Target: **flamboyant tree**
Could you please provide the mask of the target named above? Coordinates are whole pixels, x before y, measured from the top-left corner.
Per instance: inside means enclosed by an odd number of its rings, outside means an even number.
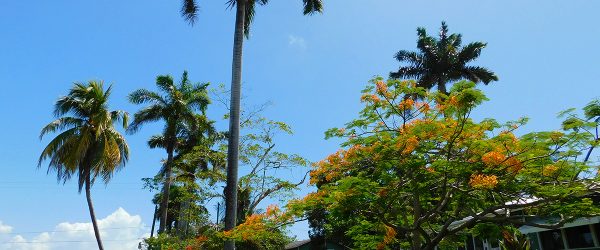
[[[580,174],[592,170],[581,157],[597,139],[583,128],[589,123],[567,123],[566,130],[535,132],[517,136],[517,130],[526,123],[526,119],[501,124],[493,119],[475,121],[469,115],[487,97],[470,82],[456,82],[448,95],[438,92],[432,93],[415,86],[417,82],[376,79],[365,90],[361,100],[365,105],[358,118],[346,124],[345,128],[328,130],[327,136],[344,138],[343,148],[316,164],[311,174],[311,183],[319,185],[319,189],[301,200],[290,202],[291,212],[326,208],[326,229],[342,229],[351,240],[352,247],[363,249],[428,249],[458,242],[458,236],[478,226],[491,224],[516,226],[527,225],[546,228],[557,228],[578,217],[600,214],[598,206],[593,206],[591,196],[598,191],[597,176]],[[599,115],[598,110],[587,112],[589,120]],[[423,96],[422,100],[415,100],[406,96]],[[547,218],[546,223],[534,218]]]

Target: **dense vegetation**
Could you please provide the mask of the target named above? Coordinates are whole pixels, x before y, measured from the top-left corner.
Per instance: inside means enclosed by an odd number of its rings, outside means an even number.
[[[364,105],[358,116],[343,127],[328,130],[325,137],[343,139],[340,150],[313,165],[298,154],[283,152],[276,146],[280,136],[293,134],[290,125],[263,117],[263,109],[241,111],[241,65],[244,34],[248,36],[256,5],[266,5],[268,0],[229,0],[228,5],[236,10],[231,92],[210,92],[210,84],[192,82],[185,71],[178,83],[170,74],[156,77],[157,92],[141,88],[128,95],[130,103],[145,106],[135,113],[131,124],[125,111],[110,111],[108,103],[111,87],[105,89],[102,82],[76,83],[66,96],[59,98],[55,105],[56,120],[43,127],[41,134],[59,133],[43,150],[39,159],[39,167],[47,160],[49,171],[55,172],[60,183],[77,176],[79,192],[84,190],[99,250],[103,248],[89,188],[98,180],[108,183],[115,172],[125,166],[129,152],[125,138],[114,126],[118,121],[130,135],[146,124],[159,122],[163,129],[148,139],[148,147],[165,149],[165,161],[155,163],[160,170],[143,180],[145,187],[155,193],[151,203],[156,207],[153,222],[159,221],[158,234],[153,233],[140,245],[148,249],[263,249],[280,249],[295,239],[287,234],[286,227],[300,220],[309,220],[314,248],[320,249],[327,239],[355,249],[451,249],[461,245],[466,234],[503,238],[505,246],[526,247],[527,243],[515,233],[515,228],[525,225],[548,228],[557,228],[579,217],[598,215],[600,210],[589,197],[598,190],[598,176],[588,160],[599,141],[600,101],[593,101],[583,109],[583,117],[574,110],[562,112],[563,126],[560,130],[524,133],[520,130],[528,119],[500,123],[493,118],[474,120],[470,114],[488,98],[475,85],[480,82],[487,84],[499,79],[491,70],[469,64],[479,57],[486,43],[475,42],[462,46],[461,34],[449,34],[447,26],[443,22],[438,39],[428,35],[424,28],[418,28],[417,52],[402,50],[394,56],[403,65],[387,79],[376,77],[366,87],[360,100]],[[225,118],[229,120],[228,132],[215,129],[215,119],[206,113],[214,98],[229,104]],[[194,23],[198,9],[196,0],[184,0],[181,13],[189,23]],[[304,0],[304,15],[323,11],[322,0]],[[316,190],[301,199],[291,199],[305,180]],[[530,219],[535,217],[551,218],[547,224]],[[302,173],[284,178],[278,171]],[[244,171],[238,177],[238,164]],[[222,93],[232,95],[223,99]]]

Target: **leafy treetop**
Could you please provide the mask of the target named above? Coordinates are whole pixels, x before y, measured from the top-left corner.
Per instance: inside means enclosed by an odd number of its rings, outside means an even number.
[[[454,84],[449,95],[439,92],[429,92],[412,81],[386,80],[376,77],[363,92],[361,100],[365,105],[358,118],[346,124],[345,128],[335,128],[327,131],[326,136],[344,138],[343,148],[315,164],[309,180],[320,188],[303,199],[290,202],[288,208],[291,213],[302,214],[317,208],[326,208],[327,230],[343,228],[347,236],[352,239],[353,247],[364,249],[432,249],[436,246],[450,246],[462,241],[460,235],[485,223],[516,226],[526,225],[548,228],[556,228],[577,217],[594,215],[600,212],[589,197],[597,190],[597,177],[582,177],[578,174],[592,169],[579,157],[595,138],[582,130],[543,131],[516,136],[514,132],[526,123],[526,118],[501,124],[493,119],[473,120],[469,114],[487,98],[472,82],[463,81]],[[548,217],[547,223],[541,223],[532,217]],[[417,101],[412,96],[423,97]]]

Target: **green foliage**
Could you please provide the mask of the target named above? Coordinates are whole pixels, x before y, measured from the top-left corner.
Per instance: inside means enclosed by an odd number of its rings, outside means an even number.
[[[505,230],[502,232],[503,236],[503,241],[500,242],[500,246],[502,250],[530,250],[531,248],[530,242],[525,235],[521,234],[518,230]]]
[[[302,171],[309,163],[297,154],[287,154],[277,150],[276,144],[279,135],[292,135],[292,130],[286,123],[270,120],[260,116],[261,110],[249,112],[242,119],[243,133],[240,146],[240,164],[249,171],[240,178],[238,195],[239,211],[238,226],[232,231],[220,232],[222,225],[218,222],[214,224],[208,220],[207,201],[221,198],[223,194],[221,187],[225,179],[226,133],[216,132],[212,126],[213,122],[204,115],[196,115],[194,120],[185,120],[176,126],[177,132],[175,154],[172,165],[174,177],[169,196],[166,235],[146,241],[150,249],[162,249],[156,247],[180,249],[189,246],[195,249],[198,238],[205,239],[201,249],[221,249],[226,238],[235,240],[238,249],[280,249],[292,240],[284,229],[289,222],[278,209],[264,209],[264,202],[284,201],[288,199],[303,181],[274,175],[278,171]],[[156,191],[160,189],[160,183],[163,179],[160,172],[156,177],[144,179],[146,188]],[[155,136],[157,146],[161,148],[164,136]],[[162,201],[162,194],[157,194],[153,201],[156,205]],[[273,216],[273,211],[277,211],[278,216]],[[216,100],[222,102],[217,93]],[[163,212],[161,206],[158,212]]]
[[[519,137],[514,133],[528,121],[524,118],[502,124],[493,119],[485,119],[478,122],[470,118],[470,112],[488,98],[471,82],[457,82],[448,94],[427,92],[410,81],[387,80],[376,78],[363,92],[361,100],[365,105],[358,118],[346,124],[344,128],[327,130],[326,137],[343,137],[342,149],[316,164],[311,174],[311,184],[318,186],[318,191],[310,194],[302,200],[289,203],[290,209],[300,213],[325,208],[325,231],[331,232],[343,231],[351,241],[350,247],[369,249],[405,248],[432,249],[436,246],[452,246],[461,243],[461,236],[468,232],[487,237],[499,238],[501,225],[558,227],[578,217],[600,215],[600,209],[584,196],[597,191],[591,183],[598,182],[597,177],[579,175],[593,168],[580,156],[588,151],[591,135],[583,129],[572,130],[532,132]],[[541,224],[532,218],[547,218],[547,223]],[[416,93],[422,93],[418,100],[414,99]]]
[[[223,248],[223,239],[220,238],[216,230],[210,228],[206,228],[202,235],[197,237],[185,238],[174,236],[164,233],[160,234],[156,237],[144,239],[143,249],[150,250],[201,250],[217,250]]]
[[[587,119],[591,119],[595,118],[600,117],[600,100],[594,100],[588,104],[583,108],[584,114]]]
[[[481,239],[496,240],[500,240],[502,237],[502,230],[499,225],[493,223],[487,222],[483,223],[480,223],[474,226],[471,230],[471,234],[475,237],[477,237]]]

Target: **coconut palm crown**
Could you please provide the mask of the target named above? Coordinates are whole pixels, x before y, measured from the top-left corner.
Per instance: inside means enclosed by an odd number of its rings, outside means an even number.
[[[74,175],[77,175],[79,192],[83,189],[87,177],[89,177],[92,184],[98,178],[102,179],[105,183],[109,182],[113,174],[124,166],[128,159],[129,151],[128,146],[123,136],[114,127],[113,122],[122,122],[122,127],[127,128],[128,114],[122,110],[109,111],[107,102],[111,92],[111,86],[104,92],[103,87],[103,82],[91,81],[86,84],[82,83],[76,83],[67,96],[62,97],[55,103],[54,115],[58,118],[44,127],[41,132],[40,139],[47,134],[62,131],[43,150],[38,162],[38,167],[47,159],[49,159],[48,171],[56,171],[58,180],[64,183]]]
[[[450,82],[466,79],[475,83],[482,82],[487,85],[488,83],[499,80],[495,73],[484,67],[467,65],[480,56],[482,50],[488,44],[481,42],[474,42],[470,43],[465,46],[461,46],[462,40],[462,34],[448,34],[448,28],[445,22],[442,22],[439,35],[439,39],[428,35],[423,27],[417,29],[418,40],[417,44],[418,52],[402,50],[395,55],[397,61],[408,64],[400,67],[398,71],[390,73],[390,77],[396,79],[402,78],[409,79],[416,79],[419,87],[430,89],[437,85],[439,91],[447,94],[446,84]]]

